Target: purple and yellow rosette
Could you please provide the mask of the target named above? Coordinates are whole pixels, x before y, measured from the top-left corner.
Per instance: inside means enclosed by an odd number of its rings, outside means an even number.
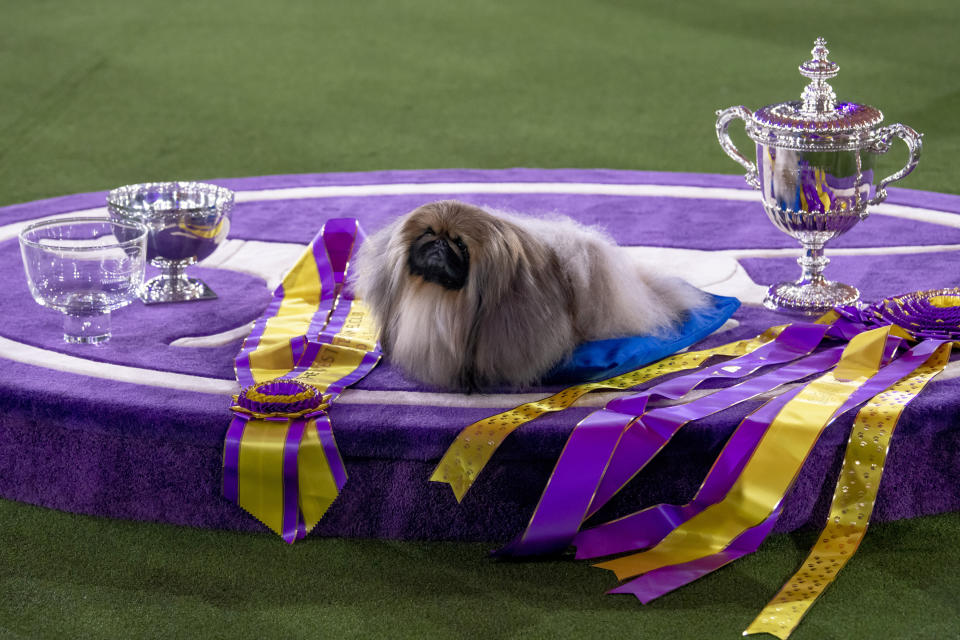
[[[906,331],[913,340],[938,339],[954,341],[960,340],[960,288],[947,288],[908,293],[888,298],[870,305],[841,307],[836,310],[849,319],[870,326],[893,325]]]
[[[356,219],[330,219],[274,292],[273,300],[255,324],[236,359],[237,379],[244,386],[231,407],[234,414],[225,438],[223,466],[223,494],[290,543],[307,535],[338,496],[348,477],[325,409],[345,388],[359,380],[379,362],[380,354],[376,328],[365,305],[343,286],[350,261],[363,235]]]
[[[258,419],[279,418],[293,419],[306,416],[327,408],[326,400],[330,397],[322,394],[316,388],[293,380],[279,379],[244,388],[238,395],[234,396],[234,404],[230,409],[236,413]]]
[[[303,536],[316,524],[337,496],[346,478],[344,473],[338,479],[332,472],[331,459],[340,460],[336,450],[325,450],[318,431],[318,420],[325,421],[326,397],[314,387],[295,381],[281,379],[258,384],[244,389],[236,396],[232,407],[235,417],[229,428],[225,442],[223,491],[224,495],[252,514],[290,543]]]

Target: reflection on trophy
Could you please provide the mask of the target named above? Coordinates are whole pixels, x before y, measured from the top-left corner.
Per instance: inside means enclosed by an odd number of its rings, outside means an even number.
[[[107,203],[111,217],[117,220],[134,222],[148,229],[147,256],[151,263],[161,269],[161,273],[144,284],[139,297],[147,304],[188,301],[216,298],[216,294],[201,280],[189,277],[184,273],[187,267],[209,256],[226,236],[229,230],[229,217],[234,201],[234,193],[228,189],[210,184],[190,182],[138,183],[109,191]]]
[[[825,39],[818,38],[812,51],[813,59],[800,64],[800,73],[811,80],[799,100],[765,106],[753,113],[742,105],[717,112],[717,134],[722,149],[747,170],[745,178],[750,185],[761,191],[764,209],[775,226],[801,242],[803,254],[798,260],[803,272],[799,281],[775,284],[769,288],[763,304],[771,309],[789,313],[818,314],[837,305],[851,304],[859,298],[859,291],[850,285],[826,280],[822,272],[829,261],[823,254],[826,241],[844,233],[868,215],[868,206],[883,202],[887,196],[886,185],[906,177],[917,166],[922,146],[921,135],[906,125],[880,126],[884,115],[871,106],[847,102],[836,102],[836,95],[827,80],[837,75],[839,66],[828,59]],[[874,171],[877,158],[888,151],[894,138],[903,138],[909,149],[909,160],[901,170],[877,183]],[[738,152],[729,135],[728,127],[737,118],[744,120],[747,134],[756,144],[756,164]]]

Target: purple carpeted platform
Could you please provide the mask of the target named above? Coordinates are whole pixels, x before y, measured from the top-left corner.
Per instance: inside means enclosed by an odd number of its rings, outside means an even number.
[[[231,269],[193,268],[221,295],[217,301],[148,307],[138,303],[114,313],[114,339],[102,348],[64,345],[60,340],[60,316],[33,303],[24,280],[13,223],[103,206],[105,193],[77,195],[0,208],[0,270],[7,278],[0,343],[0,496],[73,512],[204,527],[265,531],[264,527],[219,494],[222,441],[230,419],[228,394],[180,390],[150,383],[118,382],[105,366],[123,364],[125,374],[164,372],[181,387],[195,377],[229,382],[240,338],[218,347],[173,347],[176,338],[224,332],[254,320],[270,297],[263,280]],[[230,235],[232,239],[306,244],[329,217],[356,216],[369,231],[424,202],[447,197],[530,213],[562,212],[588,223],[602,223],[622,244],[706,251],[751,250],[739,262],[757,284],[797,277],[795,260],[781,251],[798,245],[767,222],[757,198],[740,177],[597,170],[452,170],[283,176],[215,181],[239,192]],[[520,403],[508,394],[488,396],[431,395],[384,362],[330,413],[350,477],[343,492],[314,534],[410,539],[506,540],[524,528],[569,430],[593,409],[582,407],[543,417],[511,436],[460,506],[447,486],[426,482],[438,459],[462,426]],[[906,411],[894,439],[874,518],[888,520],[960,509],[960,380],[947,377],[933,383]],[[960,285],[960,225],[942,214],[932,222],[896,215],[875,215],[829,245],[827,250],[887,247],[888,251],[835,255],[827,274],[859,286],[868,300],[923,288]],[[686,427],[611,507],[610,512],[632,510],[656,501],[684,501],[691,497],[726,438],[745,413],[760,405],[754,401]],[[786,531],[823,522],[852,414],[831,426],[812,454],[788,500],[777,530]],[[740,325],[701,343],[706,346],[750,336],[787,319],[747,303],[734,316]],[[960,196],[891,189],[890,204],[960,214]],[[59,362],[92,361],[90,375],[64,372],[50,352],[71,356]]]

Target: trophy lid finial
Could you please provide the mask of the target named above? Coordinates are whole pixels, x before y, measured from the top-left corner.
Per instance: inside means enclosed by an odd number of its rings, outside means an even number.
[[[839,65],[827,59],[829,51],[826,47],[826,39],[818,37],[811,52],[813,59],[803,62],[799,67],[800,74],[812,80],[802,93],[803,104],[800,110],[804,116],[814,118],[834,112],[836,95],[827,80],[836,76],[839,70]]]

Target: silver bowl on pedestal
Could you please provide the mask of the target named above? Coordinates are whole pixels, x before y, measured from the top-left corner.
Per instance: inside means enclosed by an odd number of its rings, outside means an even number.
[[[211,184],[192,182],[160,182],[124,186],[110,191],[107,198],[107,207],[112,219],[120,221],[131,221],[148,228],[147,257],[153,265],[161,269],[161,273],[144,284],[139,294],[145,304],[189,301],[216,298],[216,294],[201,280],[186,276],[185,268],[209,256],[228,234],[234,194],[231,190]]]
[[[846,232],[868,215],[868,207],[884,201],[887,196],[886,186],[907,176],[917,165],[922,147],[921,135],[902,123],[882,127],[883,113],[870,106],[848,102],[837,102],[835,93],[827,80],[836,76],[840,67],[829,59],[824,38],[818,38],[812,51],[812,59],[800,64],[800,73],[810,80],[800,100],[769,105],[752,112],[744,106],[735,106],[717,112],[716,132],[722,149],[746,169],[745,180],[760,192],[763,205],[769,219],[777,228],[798,240],[804,251],[798,261],[803,273],[798,281],[775,284],[769,288],[763,304],[768,308],[786,313],[817,314],[838,305],[853,304],[859,297],[859,291],[853,286],[824,279],[823,270],[829,261],[824,255],[824,246],[829,240]],[[878,157],[888,151],[895,138],[903,139],[909,148],[909,158],[905,166],[893,175],[878,181],[874,171]],[[756,143],[756,163],[741,155],[730,138],[728,128],[734,119],[744,120],[747,135]]]

